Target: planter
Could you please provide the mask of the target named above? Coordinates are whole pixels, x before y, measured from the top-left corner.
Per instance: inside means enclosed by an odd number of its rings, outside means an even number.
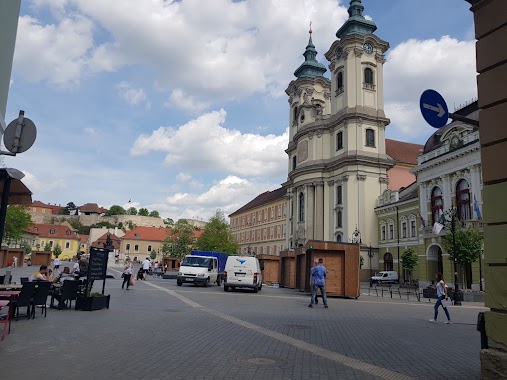
[[[76,300],[76,310],[81,310],[88,311],[99,310],[105,308],[109,309],[110,295],[103,295],[97,296],[98,295],[89,297],[83,296],[78,296]]]

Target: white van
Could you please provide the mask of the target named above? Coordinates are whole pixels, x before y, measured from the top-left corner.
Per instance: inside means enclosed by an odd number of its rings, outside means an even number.
[[[255,293],[262,289],[262,279],[261,266],[259,260],[253,256],[229,256],[225,265],[224,280],[224,290],[226,293],[229,289],[233,290],[236,288],[249,288],[253,289]]]
[[[371,284],[376,283],[398,283],[399,281],[398,273],[395,271],[383,271],[370,278],[370,282]]]

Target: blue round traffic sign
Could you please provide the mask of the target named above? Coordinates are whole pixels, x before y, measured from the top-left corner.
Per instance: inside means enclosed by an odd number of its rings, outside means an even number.
[[[445,101],[441,95],[435,90],[428,89],[423,92],[420,98],[420,107],[422,115],[428,124],[435,128],[440,128],[446,125],[448,120],[449,115],[447,106]]]

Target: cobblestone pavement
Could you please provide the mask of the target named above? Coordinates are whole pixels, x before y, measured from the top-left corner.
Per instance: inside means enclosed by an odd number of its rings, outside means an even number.
[[[174,280],[151,279],[138,283],[129,291],[119,289],[121,285],[117,269],[110,268],[118,279],[107,279],[106,292],[112,296],[110,309],[90,312],[48,309],[47,319],[38,314],[34,320],[21,320],[12,324],[12,332],[0,345],[0,379],[102,379],[130,377],[151,379],[328,379],[480,379],[480,339],[475,327],[477,313],[485,309],[475,304],[449,308],[454,325],[445,325],[443,312],[439,314],[440,324],[429,323],[433,310],[433,303],[402,300],[363,295],[357,300],[330,298],[328,310],[319,305],[310,310],[308,295],[293,290],[265,287],[257,294],[245,290],[225,293],[222,287],[199,288],[188,284],[178,288]],[[14,282],[37,268],[12,269]],[[100,290],[102,282],[98,281],[95,290]]]

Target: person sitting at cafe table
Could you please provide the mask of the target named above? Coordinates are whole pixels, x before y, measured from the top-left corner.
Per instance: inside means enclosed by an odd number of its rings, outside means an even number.
[[[43,265],[41,265],[39,270],[33,273],[30,278],[30,281],[49,281],[48,274],[48,270],[47,266]]]
[[[62,283],[66,280],[69,279],[73,280],[74,279],[74,275],[70,273],[70,268],[68,267],[64,267],[63,270],[59,275],[54,278],[53,282],[56,283]]]

